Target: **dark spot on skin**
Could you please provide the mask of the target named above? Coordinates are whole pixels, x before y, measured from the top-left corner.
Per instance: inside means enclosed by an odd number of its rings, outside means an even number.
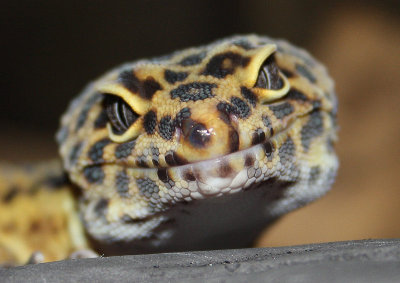
[[[94,123],[94,128],[97,129],[101,129],[106,127],[108,121],[108,117],[105,109],[102,109],[102,110],[97,117]]]
[[[103,198],[99,200],[98,201],[94,207],[94,211],[98,217],[104,217],[107,213],[108,206],[109,204],[109,200]]]
[[[159,149],[156,147],[151,147],[152,157],[152,161],[155,166],[158,166],[159,164]]]
[[[39,220],[35,220],[31,222],[29,228],[29,232],[31,233],[35,233],[41,230],[41,224]]]
[[[3,197],[2,200],[4,203],[8,203],[12,201],[18,194],[19,191],[17,187],[11,187]]]
[[[183,175],[184,179],[187,181],[194,181],[196,180],[195,176],[191,170],[186,170]]]
[[[173,166],[177,165],[176,164],[176,163],[173,157],[173,153],[172,151],[168,151],[165,155],[165,161],[168,165]]]
[[[116,158],[120,159],[125,158],[131,155],[133,149],[134,149],[136,142],[134,139],[133,141],[131,141],[124,143],[118,145],[115,150],[115,154]]]
[[[161,90],[162,90],[162,88],[160,84],[152,77],[147,77],[145,81],[140,81],[135,75],[133,71],[134,70],[127,70],[122,72],[121,72],[118,77],[118,81],[126,88],[130,91],[134,93],[138,93],[142,98],[147,99],[151,99],[156,91]]]
[[[93,183],[100,184],[103,182],[105,176],[103,171],[101,167],[99,166],[91,166],[89,167],[85,167],[83,171],[83,173],[86,179],[89,183]]]
[[[301,131],[301,142],[305,152],[307,152],[313,139],[319,136],[323,133],[323,119],[321,114],[320,111],[316,110],[312,112],[311,111],[308,122],[304,125]]]
[[[286,102],[283,103],[269,106],[270,109],[278,119],[281,119],[289,115],[294,112],[294,108],[290,103]]]
[[[96,103],[102,98],[102,95],[99,93],[94,93],[85,103],[77,119],[77,122],[75,127],[75,131],[77,131],[83,126],[87,119],[87,116],[89,111],[93,106]]]
[[[291,137],[288,137],[284,143],[283,143],[279,149],[279,153],[278,154],[280,159],[280,163],[285,166],[286,164],[286,166],[291,163],[292,159],[294,158],[295,152],[295,145]]]
[[[182,66],[192,66],[201,63],[204,58],[205,58],[206,54],[205,52],[201,52],[201,53],[190,55],[182,59],[178,64]]]
[[[172,166],[176,166],[181,165],[188,164],[188,161],[177,153],[171,150],[165,154],[165,160],[168,165]]]
[[[321,171],[319,166],[315,166],[311,168],[310,171],[309,183],[311,184],[315,184],[315,183],[319,178]]]
[[[176,88],[172,90],[171,90],[170,94],[172,99],[177,98],[179,98],[182,102],[202,100],[213,97],[215,96],[212,91],[217,85],[204,82],[194,82],[192,83],[191,83],[180,85]]]
[[[236,152],[239,148],[239,136],[237,131],[232,129],[229,134],[229,149],[231,153],[234,152]]]
[[[236,40],[231,43],[233,44],[244,49],[245,50],[250,50],[254,48],[254,46],[248,41],[244,39],[238,39],[240,40]]]
[[[155,92],[162,89],[161,85],[152,77],[148,77],[143,83],[143,91],[140,91],[139,93],[143,98],[150,99],[152,98]]]
[[[176,82],[185,80],[187,78],[188,74],[187,72],[175,72],[171,70],[165,70],[164,75],[165,80],[169,83],[172,84],[176,83]]]
[[[156,183],[152,180],[148,178],[140,178],[142,179],[137,179],[136,182],[139,189],[140,194],[146,198],[148,199],[153,198],[157,199],[159,198],[158,191],[159,193],[159,188]]]
[[[141,155],[143,156],[138,156],[137,160],[136,161],[136,165],[141,168],[147,168],[150,166],[147,164],[147,160],[146,156],[145,156]]]
[[[70,184],[68,174],[65,172],[58,175],[49,176],[44,180],[44,184],[54,189],[58,189]]]
[[[217,104],[217,110],[219,111],[228,117],[233,114],[234,115],[241,118],[247,118],[250,114],[250,109],[248,105],[242,100],[241,99],[236,97],[231,97],[231,101],[233,105],[230,104],[225,102],[221,102]],[[230,119],[228,119],[228,120],[230,124]]]
[[[154,166],[159,166],[159,160],[158,156],[154,157],[153,156],[152,161]]]
[[[175,131],[175,127],[174,122],[171,118],[170,116],[166,116],[161,119],[159,124],[158,127],[160,135],[163,139],[167,140],[171,140]]]
[[[179,127],[182,127],[182,121],[187,119],[190,118],[191,114],[190,108],[189,107],[185,107],[180,110],[176,116],[175,121],[175,125]]]
[[[272,126],[272,124],[268,116],[263,116],[262,119],[265,126],[270,132],[270,136],[273,136],[274,132]]]
[[[294,77],[294,73],[293,72],[286,69],[284,69],[280,68],[280,71],[286,76],[284,77],[290,78]]]
[[[217,104],[217,110],[221,112],[223,114],[229,117],[230,113],[231,114],[237,115],[236,110],[233,106],[228,103],[224,102],[221,102]],[[228,119],[229,121],[231,120],[229,119]]]
[[[249,89],[245,87],[241,87],[241,93],[244,98],[254,107],[256,107],[257,100],[257,96]]]
[[[218,54],[212,57],[207,64],[205,69],[202,74],[205,75],[210,75],[217,78],[223,78],[230,74],[233,74],[235,70],[238,66],[244,67],[248,65],[250,58],[244,57],[239,54],[231,52],[225,52],[227,53]]]
[[[170,176],[169,176],[167,168],[161,168],[157,170],[157,174],[160,180],[165,183],[168,183],[170,179]]]
[[[89,158],[95,163],[99,163],[104,161],[103,156],[103,151],[104,147],[110,143],[111,143],[111,140],[107,138],[105,138],[95,143],[90,149],[88,153]]]
[[[69,161],[70,165],[74,165],[76,162],[80,154],[82,146],[82,142],[80,142],[73,146],[69,154]]]
[[[245,166],[248,167],[253,166],[255,161],[255,159],[253,155],[249,154],[248,153],[245,157]]]
[[[225,178],[231,175],[233,171],[233,168],[228,164],[230,163],[224,163],[222,164],[221,164],[219,168],[216,170],[218,170],[218,174],[221,178]]]
[[[298,90],[292,88],[288,93],[286,96],[287,99],[290,99],[300,101],[307,101],[309,100],[305,94]]]
[[[321,108],[321,102],[318,100],[316,100],[312,102],[313,109],[316,110]]]
[[[153,110],[149,110],[144,116],[143,121],[144,128],[147,134],[153,134],[156,128],[157,122],[156,118],[156,114]]]
[[[58,143],[59,144],[63,144],[66,139],[67,139],[69,132],[69,130],[67,126],[62,127],[57,133],[56,138],[56,139]]]
[[[118,194],[122,197],[128,197],[129,195],[129,177],[126,173],[125,171],[121,171],[117,173],[115,183],[116,181],[116,187]]]
[[[137,93],[139,88],[138,89],[139,83],[139,79],[134,75],[133,70],[128,70],[121,72],[118,77],[118,81],[126,88],[129,90],[134,93]]]
[[[250,115],[251,111],[247,103],[241,99],[237,97],[232,97],[231,100],[232,105],[235,107],[237,115],[241,118],[246,118]]]
[[[179,165],[184,165],[189,163],[184,157],[180,156],[177,152],[173,152],[173,159],[174,159],[176,164]]]
[[[308,68],[302,65],[298,64],[296,64],[296,70],[303,76],[307,78],[310,82],[314,83],[316,82],[316,78]]]
[[[273,144],[269,141],[268,141],[264,143],[263,144],[263,148],[268,160],[268,161],[272,161],[273,158],[274,148]]]
[[[266,137],[264,131],[261,129],[257,129],[253,134],[252,141],[252,145],[260,144],[260,143],[264,142]]]

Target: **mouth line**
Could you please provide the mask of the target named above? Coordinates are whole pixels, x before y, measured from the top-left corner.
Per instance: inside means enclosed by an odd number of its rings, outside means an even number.
[[[278,132],[274,133],[273,136],[265,138],[261,141],[247,148],[232,152],[231,153],[208,159],[200,160],[194,162],[190,162],[183,164],[168,166],[149,167],[145,167],[133,166],[133,165],[121,160],[115,160],[107,162],[107,161],[92,163],[82,167],[82,169],[89,167],[115,165],[144,172],[149,171],[168,170],[183,170],[189,167],[203,167],[204,164],[219,163],[224,162],[224,160],[228,160],[237,156],[244,155],[248,152],[254,151],[257,147],[264,147],[264,152],[273,151],[275,148],[275,140],[278,140],[281,136],[285,136],[292,127],[295,121],[302,118],[306,117],[309,113],[305,114],[297,117],[288,123],[286,127]],[[263,130],[264,135],[265,137],[265,133]]]

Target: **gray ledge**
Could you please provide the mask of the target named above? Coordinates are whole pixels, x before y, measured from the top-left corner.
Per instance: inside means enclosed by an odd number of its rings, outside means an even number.
[[[400,282],[400,238],[387,240],[371,240],[340,242],[273,248],[261,248],[188,252],[109,257],[105,258],[70,260],[10,268],[0,268],[0,282],[7,282],[148,282],[285,282]]]

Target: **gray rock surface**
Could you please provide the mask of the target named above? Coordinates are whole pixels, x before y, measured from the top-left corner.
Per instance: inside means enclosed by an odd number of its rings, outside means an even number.
[[[400,282],[400,239],[370,240],[326,243],[288,247],[205,251],[123,256],[103,258],[68,260],[56,262],[0,269],[0,282],[7,282],[177,282],[347,282]]]

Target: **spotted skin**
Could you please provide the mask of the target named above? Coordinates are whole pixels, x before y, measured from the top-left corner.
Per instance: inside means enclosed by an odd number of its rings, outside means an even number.
[[[92,83],[74,100],[62,118],[60,130],[57,136],[64,169],[73,185],[79,188],[79,213],[90,245],[101,254],[117,254],[215,248],[241,247],[250,244],[258,232],[274,219],[323,195],[333,183],[338,164],[332,145],[336,140],[336,114],[337,104],[332,82],[324,67],[303,50],[282,41],[254,35],[229,37],[203,46],[179,51],[167,56],[128,63],[111,71]],[[118,98],[131,108],[128,112],[120,102],[110,107],[107,97]],[[19,194],[10,190],[6,199]],[[135,116],[132,121],[127,115]]]

